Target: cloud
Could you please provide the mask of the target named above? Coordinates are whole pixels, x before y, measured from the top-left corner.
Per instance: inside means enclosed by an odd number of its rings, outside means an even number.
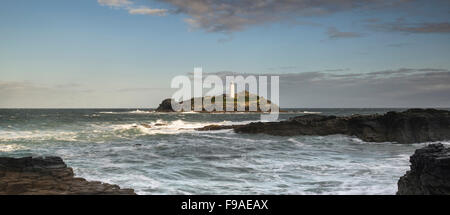
[[[163,91],[163,90],[167,91],[171,91],[173,89],[171,88],[165,88],[159,87],[161,88],[155,87],[135,87],[131,88],[122,88],[115,90],[118,92],[138,92],[153,91],[157,90],[158,91]]]
[[[169,97],[175,91],[170,88],[159,88],[155,87],[151,88],[145,87],[118,87],[121,83],[111,86],[101,86],[101,83],[90,85],[75,83],[61,83],[53,85],[36,82],[24,81],[4,81],[0,80],[0,108],[104,108],[119,108],[154,107],[158,105],[162,99]]]
[[[127,10],[129,14],[136,15],[148,15],[165,16],[169,10],[165,9],[159,9],[151,8],[144,6],[134,6],[134,2],[130,0],[97,0],[100,5],[123,9]]]
[[[278,66],[280,67],[275,67],[267,68],[268,70],[273,71],[288,71],[293,70],[299,68],[296,66]]]
[[[376,71],[367,73],[352,73],[338,74],[334,72],[319,71],[311,72],[285,73],[286,74],[272,73],[257,74],[243,73],[236,73],[228,71],[213,73],[204,73],[204,75],[213,74],[223,77],[227,75],[241,75],[245,76],[252,75],[258,76],[261,75],[265,76],[278,75],[280,78],[280,103],[282,107],[322,107],[326,108],[351,107],[450,107],[450,70],[437,68],[400,68],[398,69]]]
[[[350,73],[348,74],[334,74],[330,75],[330,77],[345,78],[353,78],[362,76],[365,74],[359,73]]]
[[[47,89],[45,87],[37,86],[35,84],[28,82],[23,81],[23,82],[12,81],[10,82],[4,81],[0,81],[0,92],[13,91],[35,90]]]
[[[7,92],[17,92],[28,93],[38,91],[44,92],[57,91],[65,90],[75,92],[73,91],[79,92],[83,92],[86,90],[84,85],[77,83],[69,82],[71,83],[64,83],[53,85],[42,84],[26,81],[0,81],[0,91],[4,93]]]
[[[380,20],[377,18],[368,18],[370,19],[366,19],[363,21],[370,23],[378,23]]]
[[[352,38],[362,37],[363,35],[361,33],[351,32],[342,32],[338,30],[338,29],[334,27],[330,27],[327,32],[329,38],[332,39]]]
[[[103,6],[118,7],[123,7],[134,4],[129,0],[98,0],[98,3]]]
[[[385,23],[372,25],[372,28],[382,31],[392,32],[415,33],[423,34],[434,33],[450,33],[450,23],[448,22],[425,23],[406,23],[402,21],[396,21],[398,22],[390,23]]]
[[[67,84],[59,84],[54,86],[25,81],[0,81],[0,103],[0,107],[28,107],[32,108],[41,107],[52,107],[59,106],[63,104],[74,103],[74,101],[79,101],[89,92],[85,89],[77,88],[78,84],[71,83]],[[75,100],[74,97],[78,97],[80,99]]]
[[[184,20],[193,28],[197,28],[202,29],[208,32],[231,32],[244,30],[250,26],[276,22],[286,22],[296,24],[304,23],[299,18],[304,17],[321,16],[354,9],[367,9],[393,7],[409,2],[410,0],[319,0],[312,1],[310,0],[279,0],[275,1],[271,0],[201,0],[156,0],[166,4],[171,9],[156,9],[143,6],[135,6],[134,0],[97,0],[100,5],[126,9],[131,14],[160,15],[164,15],[168,12],[186,14],[188,17]],[[354,37],[358,34],[347,32],[337,32],[336,38],[350,37]]]
[[[367,75],[372,76],[380,76],[384,77],[389,75],[404,74],[418,72],[427,71],[424,69],[417,69],[403,68],[399,68],[401,69],[391,70],[385,70],[373,72],[367,73]]]
[[[227,34],[226,37],[225,37],[218,39],[218,42],[221,43],[226,43],[231,41],[232,39],[233,41],[233,36],[231,34]]]
[[[410,1],[407,0],[396,0],[392,1],[384,0],[317,0],[313,1],[309,0],[280,0],[276,1],[266,0],[241,0],[237,1],[223,0],[158,0],[168,4],[173,8],[176,13],[182,13],[190,16],[184,20],[192,27],[202,29],[208,32],[231,32],[243,30],[250,26],[282,21],[296,23],[300,17],[321,16],[343,11],[355,9],[368,9],[389,7],[393,7]]]
[[[100,5],[123,9],[134,15],[150,15],[163,16],[170,13],[175,14],[183,14],[188,16],[183,20],[192,28],[197,29],[201,29],[207,32],[214,32],[229,33],[243,30],[256,25],[261,25],[270,23],[283,22],[297,25],[300,24],[305,24],[305,20],[300,20],[303,18],[328,15],[340,12],[355,10],[364,10],[399,9],[396,11],[407,10],[404,6],[413,5],[417,0],[316,0],[205,0],[155,0],[164,3],[168,8],[153,8],[137,4],[135,0],[97,0]],[[406,23],[401,18],[392,23],[382,23],[380,19],[376,18],[368,18],[363,21],[376,30],[392,32],[417,33],[450,33],[450,22],[410,23]],[[362,37],[362,34],[354,32],[342,32],[332,26],[327,32],[330,39],[336,39]],[[224,43],[228,38],[219,40]]]
[[[269,76],[276,75],[280,77],[280,103],[282,107],[328,107],[332,108],[341,107],[450,107],[450,70],[439,68],[400,68],[396,69],[376,71],[367,73],[349,72],[342,70],[326,70],[307,72],[277,73],[273,72],[263,73],[238,73],[230,71],[224,71],[212,73],[203,73],[204,77],[211,74],[217,75],[223,78],[228,75],[242,75]],[[32,108],[43,107],[70,107],[74,108],[85,107],[154,107],[163,99],[169,97],[176,90],[162,87],[118,86],[109,87],[87,86],[76,83],[70,83],[54,85],[48,85],[31,82],[16,82],[0,81],[0,107],[28,107]]]
[[[165,16],[168,11],[167,9],[154,9],[143,7],[141,8],[132,8],[128,10],[129,13],[135,15],[133,14],[146,15],[152,15]]]
[[[405,47],[411,45],[411,43],[390,43],[392,44],[387,44],[386,46],[394,48],[398,48]]]

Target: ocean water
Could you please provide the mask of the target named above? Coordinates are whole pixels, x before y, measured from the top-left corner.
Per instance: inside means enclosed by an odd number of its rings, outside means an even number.
[[[156,113],[149,110],[119,109],[0,109],[0,156],[18,157],[27,156],[61,156],[74,170],[76,175],[91,180],[96,180],[120,185],[125,188],[133,188],[139,194],[395,194],[398,180],[409,168],[409,157],[414,151],[428,143],[406,145],[387,143],[367,143],[356,138],[341,135],[280,137],[261,135],[237,134],[230,130],[199,132],[194,129],[212,124],[241,124],[260,120],[259,114],[213,114],[191,113]],[[304,114],[317,113],[339,115],[383,113],[394,109],[291,109],[292,112],[281,114],[280,120]],[[151,128],[141,125],[150,124]]]

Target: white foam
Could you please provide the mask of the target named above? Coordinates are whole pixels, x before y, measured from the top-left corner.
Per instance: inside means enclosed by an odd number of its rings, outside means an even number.
[[[111,112],[111,111],[97,112],[100,114],[150,114],[155,112],[153,111],[148,111],[136,109],[137,110],[132,111],[120,112]]]
[[[444,145],[450,146],[450,141],[442,141],[439,143],[442,143]]]
[[[184,112],[179,112],[182,114],[199,114],[200,112],[191,111],[188,111]]]
[[[190,122],[182,120],[170,121],[166,121],[159,119],[153,122],[143,123],[112,124],[92,124],[81,129],[74,128],[74,130],[24,130],[20,131],[14,130],[0,130],[0,141],[21,141],[25,140],[40,141],[52,140],[63,141],[77,141],[87,139],[91,141],[98,142],[104,141],[106,137],[112,138],[116,137],[121,138],[131,138],[144,135],[170,134],[191,133],[197,133],[201,132],[206,133],[213,133],[230,132],[229,130],[209,131],[196,131],[195,129],[204,127],[210,125],[233,125],[246,124],[253,121],[231,122],[233,121],[213,122]]]
[[[143,111],[138,109],[134,111],[130,111],[126,113],[137,114],[147,114],[152,112],[147,111]]]
[[[320,114],[323,112],[312,112],[308,111],[304,111],[301,113],[308,114]]]
[[[178,120],[170,122],[167,122],[162,120],[158,120],[152,123],[148,123],[149,127],[137,123],[112,125],[110,126],[113,130],[118,131],[123,131],[134,130],[138,131],[142,135],[146,135],[167,134],[174,134],[194,132],[196,128],[201,128],[212,123],[196,122],[187,122],[182,120]],[[156,126],[156,124],[161,124],[163,125]]]
[[[161,119],[158,119],[156,122],[144,123],[118,124],[109,126],[112,130],[120,132],[124,132],[134,130],[139,132],[138,136],[141,135],[171,134],[189,133],[210,132],[214,133],[219,132],[230,132],[228,131],[196,131],[195,129],[201,128],[210,125],[235,125],[246,124],[254,121],[230,122],[232,121],[214,122],[190,122],[182,120],[177,120],[168,122]],[[142,125],[146,123],[148,125]]]
[[[304,143],[303,143],[294,139],[295,138],[290,138],[286,140],[288,140],[288,141],[293,143],[298,146],[303,146],[306,144]]]
[[[0,144],[0,152],[11,152],[21,150],[28,149],[25,147],[20,145],[14,144],[9,144],[3,145],[5,144]]]
[[[50,131],[36,130],[32,130],[30,131],[0,131],[0,141],[7,141],[28,140],[49,140],[54,139],[52,140],[69,141],[75,141],[76,139],[77,132],[61,131]]]
[[[217,139],[229,140],[233,141],[246,142],[261,142],[254,139],[247,138],[235,137],[218,136],[214,135],[204,135],[204,137],[207,137]],[[223,132],[223,131],[220,133],[225,133],[230,131]]]

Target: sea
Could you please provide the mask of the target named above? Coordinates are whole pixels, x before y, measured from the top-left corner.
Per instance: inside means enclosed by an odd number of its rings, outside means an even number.
[[[280,194],[284,195],[297,194],[325,195],[332,194],[342,195],[353,194],[395,194],[397,190],[397,181],[409,168],[409,157],[418,149],[430,143],[405,144],[365,142],[355,137],[341,135],[321,136],[301,136],[283,137],[258,134],[238,134],[230,130],[208,131],[198,131],[194,129],[213,124],[222,125],[244,124],[261,120],[258,113],[158,113],[150,109],[0,109],[0,157],[47,156],[60,156],[74,171],[75,175],[89,180],[100,181],[118,185],[123,188],[134,188],[137,194],[225,194]],[[287,113],[281,113],[279,121],[306,114],[317,114],[342,116],[357,114],[381,114],[391,111],[401,111],[406,109],[288,109]]]

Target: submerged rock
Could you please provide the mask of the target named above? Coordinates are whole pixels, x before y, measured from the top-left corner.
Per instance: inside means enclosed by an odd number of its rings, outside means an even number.
[[[407,172],[404,176],[402,176],[398,182],[398,190],[397,195],[450,195],[450,148],[446,148],[441,144],[432,144],[420,149],[416,150],[414,154],[410,158],[411,166],[411,170]]]
[[[161,123],[157,123],[155,124],[153,125],[155,126],[159,126],[157,127],[162,126],[166,126],[169,124]]]
[[[0,157],[0,195],[135,195],[134,189],[121,189],[119,186],[95,181],[88,181],[82,178],[75,177],[72,168],[69,168],[60,157],[40,157],[34,158],[30,157],[16,158]]]
[[[439,141],[450,139],[450,111],[431,109],[410,109],[403,112],[389,112],[383,115],[376,114],[372,115],[359,115],[339,117],[335,116],[309,115],[295,117],[287,121],[275,122],[265,122],[251,123],[246,125],[235,127],[234,131],[240,133],[262,133],[272,135],[284,136],[303,135],[326,135],[341,134],[355,136],[367,142],[384,142],[413,143]]]
[[[153,127],[149,124],[143,123],[141,123],[141,126],[145,128],[151,128]]]

